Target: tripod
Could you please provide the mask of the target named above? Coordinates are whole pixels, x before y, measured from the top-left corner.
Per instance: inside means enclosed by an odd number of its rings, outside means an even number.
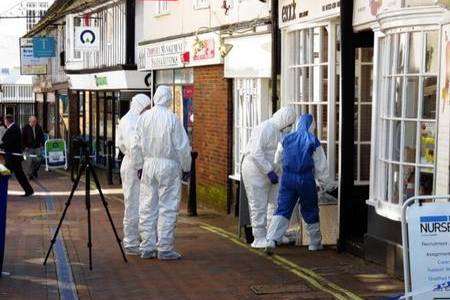
[[[56,241],[59,232],[75,192],[78,187],[83,171],[85,174],[85,204],[87,212],[88,228],[88,241],[87,245],[89,252],[89,269],[92,270],[92,244],[91,221],[91,211],[90,188],[90,177],[92,176],[100,195],[101,201],[105,209],[107,216],[112,228],[118,245],[124,260],[126,263],[128,262],[122,247],[121,241],[118,235],[109,210],[108,207],[108,203],[105,199],[96,173],[92,166],[87,145],[82,144],[82,151],[81,166],[79,170],[68,199],[65,204],[65,207],[54,234],[43,264],[46,265],[48,259],[51,251]]]

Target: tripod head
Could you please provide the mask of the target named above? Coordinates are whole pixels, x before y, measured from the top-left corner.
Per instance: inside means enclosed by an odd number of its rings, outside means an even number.
[[[80,160],[89,160],[90,158],[90,149],[89,142],[82,136],[78,136],[72,139],[72,148],[78,150],[80,155]]]

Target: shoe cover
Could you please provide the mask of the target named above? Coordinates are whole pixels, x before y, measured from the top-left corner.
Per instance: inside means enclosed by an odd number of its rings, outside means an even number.
[[[153,259],[157,257],[157,251],[155,250],[151,250],[149,251],[143,251],[141,255],[141,258],[144,259]]]
[[[137,256],[141,254],[139,247],[138,246],[136,247],[126,247],[125,250],[125,254],[128,255],[132,255]]]
[[[159,251],[157,256],[159,260],[177,260],[181,259],[182,255],[175,251]]]
[[[308,249],[312,251],[315,251],[323,249],[322,242],[322,238],[320,228],[320,223],[313,223],[311,224],[306,224],[306,230],[310,240],[310,243]]]
[[[265,237],[260,237],[262,238],[255,238],[254,242],[251,245],[252,248],[256,248],[261,249],[266,247],[267,246],[267,242]]]
[[[276,245],[275,241],[267,241],[267,244],[264,251],[267,255],[271,256],[273,253],[276,246]]]

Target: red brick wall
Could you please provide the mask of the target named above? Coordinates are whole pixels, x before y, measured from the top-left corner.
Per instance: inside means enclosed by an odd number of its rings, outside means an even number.
[[[231,87],[223,76],[223,65],[199,67],[194,68],[194,108],[193,149],[199,153],[197,165],[198,198],[199,204],[211,207],[219,210],[222,212],[226,211],[229,191],[227,186],[229,167],[231,160],[230,144],[232,140],[230,119],[232,108],[231,102],[228,95]]]

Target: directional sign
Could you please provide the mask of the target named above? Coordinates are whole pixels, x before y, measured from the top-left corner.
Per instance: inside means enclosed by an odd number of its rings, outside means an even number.
[[[34,57],[39,58],[46,58],[55,57],[55,47],[56,43],[55,38],[51,37],[34,37],[32,40],[33,47]]]

